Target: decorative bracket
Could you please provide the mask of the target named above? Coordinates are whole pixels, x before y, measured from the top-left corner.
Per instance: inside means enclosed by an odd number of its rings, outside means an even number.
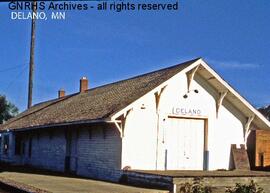
[[[218,113],[221,106],[223,102],[223,101],[226,96],[228,92],[228,91],[224,92],[220,92],[219,94],[219,97],[217,101],[216,102],[216,118],[218,118]]]
[[[190,90],[191,84],[194,78],[194,76],[199,67],[199,65],[196,66],[196,67],[186,73],[187,79],[187,91],[189,94]]]
[[[114,121],[115,124],[117,128],[120,133],[121,139],[123,135],[122,131],[121,122],[121,121]]]
[[[125,137],[124,136],[124,131],[127,117],[132,109],[130,109],[128,110],[118,118],[121,120],[115,121],[115,124],[120,133],[121,138]]]
[[[255,117],[255,115],[253,115],[249,117],[248,118],[244,128],[244,133],[245,143],[247,140],[247,138],[250,132],[250,126]]]
[[[158,111],[159,104],[161,95],[165,89],[167,85],[163,87],[162,87],[160,91],[155,92],[155,96],[156,106],[156,111]]]

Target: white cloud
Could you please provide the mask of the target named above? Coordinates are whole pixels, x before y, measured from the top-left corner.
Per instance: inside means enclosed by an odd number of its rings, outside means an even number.
[[[254,63],[247,63],[235,61],[221,61],[217,60],[207,59],[206,62],[218,68],[222,68],[239,69],[249,69],[260,68],[261,66],[260,64]]]

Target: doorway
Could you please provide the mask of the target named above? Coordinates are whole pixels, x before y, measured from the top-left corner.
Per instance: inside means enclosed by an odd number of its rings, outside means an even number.
[[[77,144],[78,132],[74,130],[68,129],[67,129],[65,133],[66,141],[66,148],[65,165],[65,172],[70,173],[74,173],[75,175],[77,168]]]
[[[206,162],[205,155],[205,150],[207,139],[207,131],[206,126],[207,120],[203,119],[183,118],[169,117],[169,123],[166,129],[166,150],[165,157],[166,155],[165,162],[165,169],[172,170],[204,170]]]

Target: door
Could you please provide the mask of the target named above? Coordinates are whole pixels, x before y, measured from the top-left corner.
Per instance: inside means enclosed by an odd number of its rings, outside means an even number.
[[[69,129],[67,130],[66,131],[66,149],[65,166],[65,171],[69,173],[76,173],[77,167],[77,144],[78,132],[77,132],[73,130],[73,131]]]
[[[166,165],[168,170],[203,170],[204,150],[204,120],[190,119],[170,118],[168,127],[166,129],[166,156],[168,156],[164,159],[168,162],[164,164]]]

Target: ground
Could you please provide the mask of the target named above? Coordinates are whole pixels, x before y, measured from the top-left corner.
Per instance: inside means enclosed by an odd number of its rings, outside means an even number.
[[[9,172],[1,172],[0,177],[3,181],[3,179],[9,180],[32,187],[34,187],[48,192],[59,193],[73,193],[77,192],[84,193],[164,193],[169,191],[156,190],[140,188],[129,186],[94,180],[76,178],[72,177],[55,176],[49,175],[33,174],[29,173]]]

